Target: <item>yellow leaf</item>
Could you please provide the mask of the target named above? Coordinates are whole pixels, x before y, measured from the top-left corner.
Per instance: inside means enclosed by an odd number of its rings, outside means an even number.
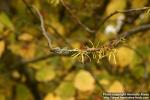
[[[65,33],[65,28],[64,27],[56,18],[52,17],[51,20],[51,24],[56,30],[56,32],[57,30],[59,34],[63,36],[64,36],[66,32]]]
[[[94,85],[95,81],[91,74],[87,71],[83,70],[80,70],[77,74],[75,78],[74,84],[77,89],[79,89],[79,90],[84,92],[85,91],[92,91],[94,89]]]
[[[72,66],[75,62],[75,61],[72,57],[72,59],[68,57],[62,57],[62,60],[65,68],[68,69],[72,67]]]
[[[138,8],[143,7],[147,4],[148,0],[142,0],[142,3],[141,0],[132,0],[132,7],[134,8]]]
[[[68,74],[65,78],[65,80],[72,80],[73,77],[74,79],[75,73],[76,72],[72,72],[68,73]]]
[[[109,88],[107,91],[108,92],[124,92],[124,88],[122,84],[118,81],[117,81],[113,82],[113,83]]]
[[[123,10],[126,6],[126,0],[111,0],[111,1],[107,7],[106,11],[106,15],[108,15],[116,11],[117,10]],[[116,18],[121,14],[117,14],[117,15],[111,18],[111,19]]]
[[[39,69],[36,73],[36,77],[35,75],[36,79],[37,80],[42,82],[46,82],[52,80],[55,76],[56,74],[54,70],[50,67],[46,67]]]
[[[0,41],[0,57],[1,57],[5,49],[5,43],[2,39],[2,41]]]
[[[6,100],[6,98],[4,94],[0,94],[0,100]]]
[[[48,93],[44,98],[44,100],[62,100],[60,97],[51,93]]]
[[[30,43],[30,44],[23,46],[20,48],[19,53],[23,58],[29,60],[27,59],[32,59],[34,57],[35,53],[35,44],[34,43]]]
[[[117,57],[117,63],[120,67],[124,67],[130,64],[131,63],[134,56],[134,51],[130,49],[125,47],[122,47],[118,49],[117,52],[116,59]]]
[[[72,47],[75,48],[80,48],[81,44],[78,42],[76,42],[72,41],[71,44]]]
[[[33,39],[32,35],[31,35],[27,33],[24,33],[19,36],[19,40],[27,41],[31,41]]]
[[[21,76],[17,70],[14,70],[12,73],[12,77],[16,79],[19,79]]]
[[[9,48],[12,52],[13,53],[17,55],[20,55],[18,54],[20,53],[15,51],[19,51],[19,45],[14,44],[10,44],[9,47]]]
[[[10,19],[7,15],[6,13],[2,12],[0,14],[0,21],[3,25],[12,30],[14,30],[14,27]]]
[[[22,46],[15,44],[11,44],[9,47],[13,53],[19,55],[25,59],[27,59],[28,60],[33,58],[35,54],[35,49],[36,45],[33,43],[27,43],[29,44],[20,45]],[[17,51],[17,52],[16,53],[16,51]]]
[[[99,81],[99,83],[106,86],[106,85],[110,85],[108,84],[110,83],[108,79],[103,79]]]
[[[59,4],[60,0],[48,0],[48,3],[50,3],[55,6]]]

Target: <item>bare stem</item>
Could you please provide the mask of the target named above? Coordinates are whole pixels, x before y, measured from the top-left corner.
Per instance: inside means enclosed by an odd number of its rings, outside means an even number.
[[[39,10],[34,6],[33,7],[37,13],[40,19],[41,25],[41,29],[44,36],[47,40],[48,42],[49,48],[52,49],[51,39],[49,37],[45,29],[44,25],[44,21],[42,16]]]
[[[122,10],[118,10],[112,13],[105,18],[104,19],[101,23],[100,26],[101,26],[110,18],[115,15],[119,13],[128,13],[135,12],[144,11],[150,9],[150,7],[143,7],[145,8],[141,8],[133,9],[126,10],[120,11]]]

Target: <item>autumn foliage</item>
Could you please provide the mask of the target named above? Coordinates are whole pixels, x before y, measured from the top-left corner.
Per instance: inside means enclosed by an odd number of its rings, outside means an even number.
[[[102,92],[149,92],[150,88],[150,33],[150,0],[73,0],[1,0],[0,3],[0,100],[103,100]]]

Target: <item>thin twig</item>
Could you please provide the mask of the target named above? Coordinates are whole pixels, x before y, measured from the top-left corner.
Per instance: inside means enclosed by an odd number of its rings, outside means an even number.
[[[42,61],[51,57],[55,56],[57,56],[53,54],[49,54],[47,55],[43,55],[45,56],[35,58],[27,61],[22,61],[21,64],[19,62],[19,65],[24,65],[31,63],[36,63],[34,62]]]
[[[91,29],[84,24],[79,20],[77,16],[75,16],[75,15],[67,5],[64,0],[60,0],[62,4],[71,15],[74,20],[83,28],[88,32],[91,33],[95,33],[95,31]]]
[[[148,25],[143,25],[133,29],[129,31],[125,32],[120,35],[115,39],[106,44],[105,44],[98,48],[86,48],[82,51],[88,52],[88,53],[97,51],[101,50],[105,48],[107,49],[108,48],[115,47],[122,41],[122,37],[123,38],[129,37],[128,36],[138,32],[141,31],[142,31],[150,29],[150,24],[146,24]],[[42,16],[39,11],[36,7],[33,7],[36,11],[40,19],[41,23],[41,27],[43,35],[44,35],[48,42],[50,49],[51,52],[57,55],[61,55],[66,56],[70,55],[79,51],[78,49],[62,49],[58,47],[56,48],[52,48],[51,42],[50,38],[49,38],[44,26],[44,21]],[[150,9],[149,7],[145,7],[143,8],[133,9],[122,11],[117,11],[111,14],[107,17],[105,18],[104,22],[110,18],[112,16],[118,13],[126,13],[138,11],[146,11],[144,10]],[[70,10],[66,5],[63,0],[61,0],[61,1],[66,8],[67,9],[70,11]],[[71,11],[70,13],[72,13]]]
[[[117,47],[122,40],[123,38],[127,38],[132,35],[139,32],[149,30],[150,28],[150,24],[145,24],[147,25],[143,25],[136,28],[134,28],[126,32],[124,32],[116,38],[113,40],[108,42],[108,43],[101,46],[97,48],[85,48],[84,51],[89,52],[93,52],[98,51],[104,48],[105,47],[111,47],[109,46],[113,47]],[[60,55],[68,55],[74,53],[78,51],[77,49],[69,49],[71,50],[64,49],[56,48],[51,51]]]
[[[29,5],[28,4],[26,0],[22,0],[24,4],[28,10],[32,15],[35,19],[39,19],[38,18],[32,10],[31,8],[33,7]]]
[[[26,7],[32,15],[34,17],[36,17],[34,18],[40,21],[40,18],[37,16],[36,15],[33,11],[32,9],[32,5],[31,7],[25,0],[22,0]],[[70,48],[71,46],[66,39],[62,36],[60,34],[52,25],[48,24],[46,25],[52,28],[52,29],[56,34],[58,36],[68,45],[69,45]],[[1,36],[0,39],[1,41]]]
[[[150,24],[145,24],[147,25],[142,25],[132,29],[129,31],[123,33],[125,39],[126,38],[130,36],[133,35],[138,32],[145,31],[150,29]]]
[[[115,15],[119,13],[128,13],[135,12],[144,11],[150,9],[150,7],[145,7],[143,8],[132,9],[121,11],[122,10],[118,10],[112,13],[105,18],[104,19],[101,23],[100,26],[101,26],[110,18]]]
[[[48,42],[49,48],[52,49],[51,39],[49,37],[46,31],[44,26],[44,22],[43,18],[38,9],[34,6],[33,7],[37,13],[40,19],[41,25],[41,29],[44,36],[46,38]]]

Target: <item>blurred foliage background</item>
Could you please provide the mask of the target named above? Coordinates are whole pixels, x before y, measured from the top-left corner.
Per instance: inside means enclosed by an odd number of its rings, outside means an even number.
[[[50,38],[51,38],[53,47],[68,48],[78,48],[93,47],[89,41],[90,39],[95,46],[100,40],[100,45],[108,41],[121,33],[141,25],[148,24],[150,23],[150,15],[144,12],[133,13],[117,14],[109,19],[106,23],[102,25],[100,24],[105,17],[117,10],[122,10],[138,8],[149,6],[150,2],[149,0],[81,0],[63,0],[70,9],[74,16],[71,15],[62,4],[60,0],[0,0],[0,100],[103,100],[101,93],[106,92],[148,92],[150,88],[150,31],[139,32],[131,36],[121,45],[117,48],[116,60],[118,64],[114,64],[113,61],[109,61],[107,57],[102,59],[98,64],[95,60],[90,61],[86,60],[84,64],[77,60],[71,57],[51,55],[51,54],[47,45],[47,41],[44,37],[40,29],[40,22],[36,13],[31,7],[33,5],[39,9],[44,18],[45,26]],[[95,33],[92,33],[85,30],[82,26],[78,24],[77,20],[81,21],[83,25],[87,26],[93,30],[99,30]]]

